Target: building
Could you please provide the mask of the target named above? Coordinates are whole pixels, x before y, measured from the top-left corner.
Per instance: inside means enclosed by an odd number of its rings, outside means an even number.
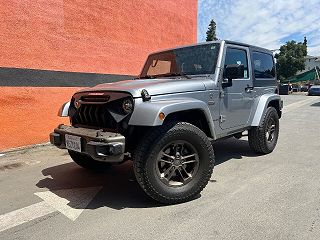
[[[308,55],[305,58],[305,69],[301,71],[298,71],[296,75],[291,77],[287,79],[287,82],[295,83],[300,82],[304,82],[313,83],[313,84],[318,81],[319,77],[320,61],[320,57],[316,57]]]
[[[316,57],[315,56],[311,56],[307,55],[305,58],[305,71],[308,71],[316,68],[316,67],[320,68],[320,56]]]
[[[34,144],[48,142],[48,134],[58,123],[67,123],[67,119],[57,118],[57,111],[61,104],[69,100],[73,92],[82,87],[95,85],[99,83],[126,79],[138,74],[147,55],[153,51],[197,42],[197,0],[164,0],[160,1],[138,0],[131,1],[125,0],[110,0],[106,1],[88,0],[57,0],[37,1],[29,0],[21,1],[9,0],[0,2],[0,110],[0,150]]]
[[[305,58],[305,69],[301,71],[300,71],[296,74],[300,74],[314,69],[317,68],[315,67],[320,68],[320,56],[313,56],[307,55]]]

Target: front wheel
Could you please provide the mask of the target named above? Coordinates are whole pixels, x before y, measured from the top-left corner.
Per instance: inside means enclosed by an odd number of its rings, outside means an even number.
[[[140,185],[147,194],[157,201],[164,203],[171,204],[188,201],[192,199],[201,192],[203,188],[207,185],[212,173],[214,165],[214,152],[211,143],[203,131],[193,125],[183,122],[172,122],[163,126],[152,129],[140,143],[137,148],[134,155],[134,169],[137,180]]]
[[[268,107],[263,119],[262,123],[260,126],[251,128],[248,132],[248,138],[251,149],[258,153],[267,154],[273,151],[277,143],[278,138],[279,134],[279,117],[277,112],[275,108],[273,107]]]

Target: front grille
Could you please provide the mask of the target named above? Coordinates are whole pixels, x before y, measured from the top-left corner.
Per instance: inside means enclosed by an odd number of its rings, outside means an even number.
[[[108,110],[107,105],[108,104],[83,104],[77,110],[72,119],[72,124],[75,125],[82,125],[96,127],[108,129],[117,129],[118,124],[117,123]]]
[[[120,92],[79,92],[74,95],[71,100],[69,111],[70,120],[73,126],[85,127],[103,129],[110,131],[117,132],[122,132],[127,128],[128,124],[127,124],[130,117],[131,113],[125,112],[122,105],[126,99],[130,99],[133,103],[133,98],[129,94]]]

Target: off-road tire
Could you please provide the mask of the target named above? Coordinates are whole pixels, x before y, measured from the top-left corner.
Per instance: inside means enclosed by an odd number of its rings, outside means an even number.
[[[68,150],[68,152],[73,161],[78,165],[86,169],[93,171],[103,171],[107,169],[111,166],[111,163],[100,162],[100,161],[95,160],[89,156],[84,154],[79,153],[74,151]]]
[[[264,115],[261,125],[256,127],[251,128],[248,132],[248,138],[251,149],[257,153],[266,154],[271,153],[274,149],[277,143],[278,138],[279,134],[279,117],[277,112],[275,108],[273,107],[268,107],[267,110]],[[269,121],[274,121],[275,125],[275,134],[273,140],[270,142],[267,140],[268,126]]]
[[[214,155],[214,151],[211,143],[205,133],[193,125],[185,122],[167,122],[165,125],[151,129],[140,142],[135,150],[133,157],[133,161],[134,171],[138,182],[142,188],[150,197],[159,202],[167,204],[176,204],[194,199],[203,189],[207,184],[212,174],[215,160]],[[180,141],[186,141],[192,145],[199,155],[199,162],[197,171],[190,181],[183,186],[175,187],[168,186],[161,182],[160,177],[155,172],[155,166],[157,157],[159,153],[165,145],[173,141]]]

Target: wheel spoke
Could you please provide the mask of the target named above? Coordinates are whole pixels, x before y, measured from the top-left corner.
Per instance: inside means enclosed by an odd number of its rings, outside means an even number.
[[[269,142],[273,140],[276,129],[276,127],[274,123],[274,121],[270,121],[269,124],[267,134],[266,132],[267,141],[269,141]]]
[[[185,178],[185,177],[182,173],[181,171],[182,167],[177,169],[181,177],[183,182],[186,182],[190,177],[187,175],[189,177]]]
[[[169,167],[162,173],[163,175],[164,178],[168,173],[169,175],[170,170],[174,167],[172,166]]]
[[[181,145],[180,154],[182,155],[184,147],[184,144],[179,144]]]
[[[188,177],[186,179],[192,178],[192,175],[189,173],[187,171],[184,166],[181,166],[181,170],[185,171],[184,172]]]
[[[169,182],[175,172],[175,168],[173,167],[170,168],[171,171],[166,178],[168,182]]]
[[[174,147],[174,155],[177,155],[178,149],[178,144],[174,144],[173,149]]]
[[[161,159],[159,159],[159,162],[164,162],[170,164],[172,164],[172,162],[167,160]]]
[[[185,160],[189,158],[194,157],[197,155],[195,154],[189,154],[191,155],[183,156],[180,158],[183,160]]]
[[[191,163],[199,162],[196,160],[195,158],[195,160],[191,160],[181,163],[184,165]]]
[[[162,155],[169,158],[173,160],[175,159],[175,157],[168,154],[162,151],[161,154]]]
[[[269,129],[270,130],[270,134],[271,133],[275,132],[276,127],[274,126],[276,125],[271,125]]]

